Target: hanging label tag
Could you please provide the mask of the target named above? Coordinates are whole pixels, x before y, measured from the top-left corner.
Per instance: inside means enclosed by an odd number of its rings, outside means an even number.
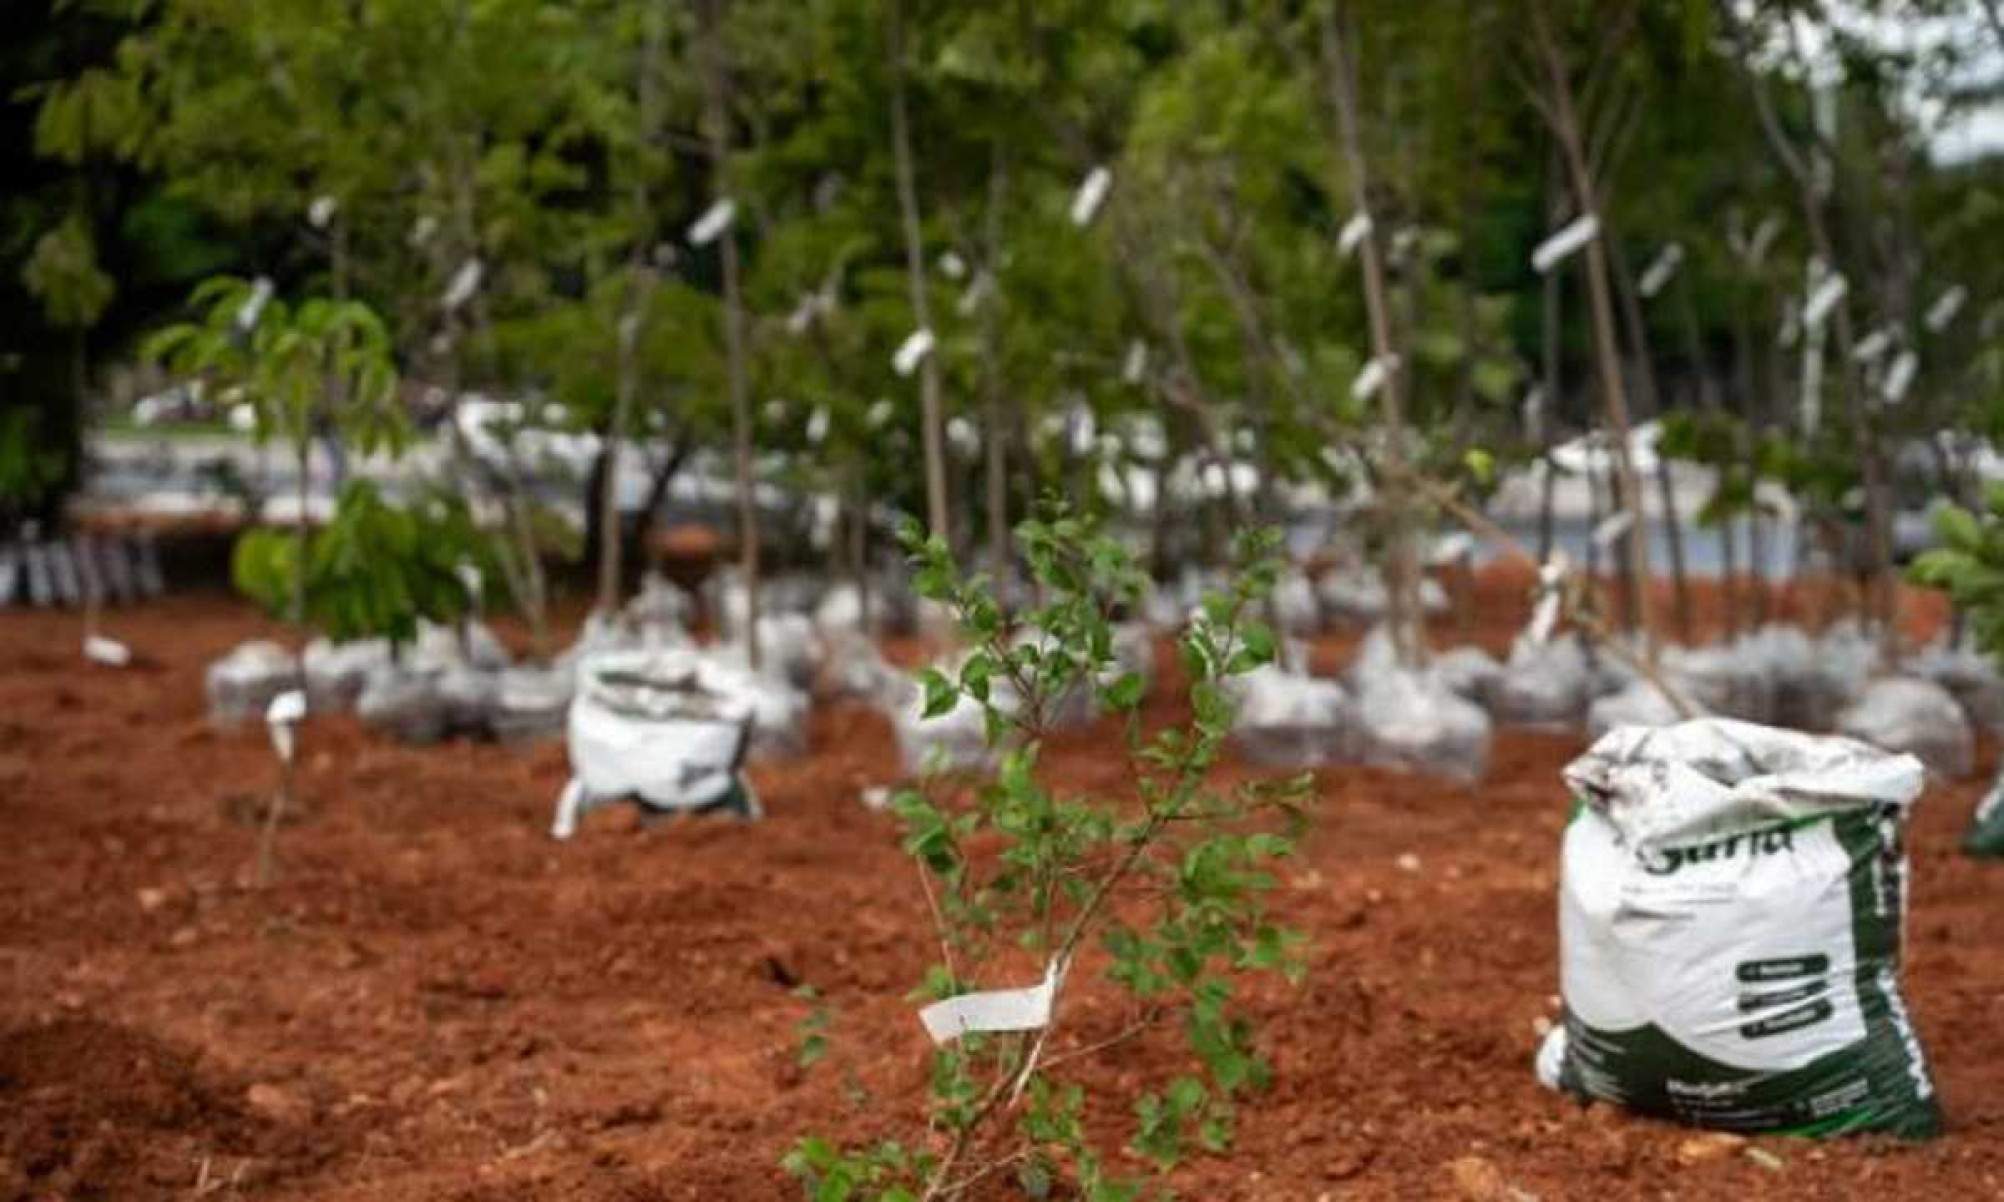
[[[110,667],[125,667],[131,662],[131,650],[120,641],[99,635],[87,635],[83,641],[83,655],[89,662]]]
[[[1628,532],[1635,522],[1635,514],[1625,509],[1610,514],[1596,525],[1591,535],[1592,542],[1601,549],[1606,549]]]
[[[1685,253],[1680,243],[1674,241],[1664,246],[1645,271],[1638,283],[1638,290],[1645,299],[1654,298],[1675,276],[1682,264]]]
[[[1112,176],[1108,168],[1102,165],[1091,169],[1077,189],[1070,210],[1070,219],[1076,227],[1085,227],[1093,221],[1110,191]]]
[[[1063,976],[1063,962],[1052,960],[1041,983],[1027,988],[987,991],[967,994],[930,1004],[919,1011],[920,1020],[935,1044],[945,1044],[971,1033],[1041,1029],[1048,1024],[1056,989]]]
[[[1880,327],[1870,333],[1853,347],[1853,360],[1862,363],[1871,363],[1882,356],[1891,348],[1893,337],[1892,331],[1885,327]]]
[[[1832,273],[1822,278],[1804,303],[1802,318],[1804,326],[1811,330],[1820,328],[1848,292],[1848,280],[1840,273]]]
[[[471,300],[480,287],[484,273],[484,266],[478,256],[465,261],[454,275],[441,299],[441,306],[448,312],[454,312]]]
[[[1956,318],[1966,302],[1968,293],[1963,285],[1954,285],[1943,291],[1927,311],[1924,320],[1927,329],[1934,333],[1940,333]]]
[[[1390,372],[1396,368],[1398,360],[1396,354],[1374,358],[1368,362],[1353,380],[1351,391],[1354,400],[1366,400],[1376,394],[1385,382]]]
[[[1898,404],[1904,399],[1918,371],[1918,357],[1912,350],[1903,350],[1892,362],[1881,385],[1881,395],[1887,404]]]
[[[1129,345],[1123,364],[1121,376],[1123,382],[1129,385],[1140,384],[1145,376],[1149,357],[1148,343],[1136,338]]]
[[[1373,220],[1367,210],[1358,210],[1344,225],[1339,232],[1338,243],[1339,254],[1347,258],[1353,254],[1373,230]]]
[[[327,229],[338,207],[335,198],[330,195],[321,195],[312,202],[307,213],[308,222],[314,229]]]
[[[1546,274],[1584,247],[1598,235],[1600,226],[1597,216],[1590,213],[1581,216],[1549,237],[1535,248],[1532,258],[1532,267],[1540,274]]]
[[[687,239],[692,246],[704,246],[716,240],[732,226],[735,216],[735,201],[727,197],[713,202],[687,230]]]
[[[900,377],[909,377],[932,351],[935,343],[934,335],[929,329],[921,328],[914,331],[902,342],[893,357],[893,368]]]
[[[294,727],[305,716],[307,705],[305,693],[297,688],[280,693],[267,706],[266,720],[273,747],[281,759],[288,762],[292,760],[295,748]]]
[[[251,291],[239,308],[235,318],[238,330],[247,332],[255,328],[274,293],[275,285],[269,277],[259,275],[253,283]]]

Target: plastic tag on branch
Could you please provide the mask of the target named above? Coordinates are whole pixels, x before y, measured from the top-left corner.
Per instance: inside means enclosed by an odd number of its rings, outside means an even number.
[[[902,377],[910,377],[934,349],[936,338],[930,329],[921,327],[910,334],[900,345],[894,354],[892,363],[895,373]]]
[[[811,327],[816,317],[818,308],[816,295],[810,293],[802,296],[786,320],[786,327],[789,333],[797,337],[805,334]]]
[[[1038,985],[1025,988],[976,992],[932,1003],[919,1010],[920,1020],[936,1045],[952,1042],[967,1034],[1035,1030],[1048,1026],[1054,996],[1066,966],[1061,960],[1052,960]]]
[[[1455,531],[1437,538],[1430,548],[1428,558],[1430,564],[1437,566],[1455,563],[1470,559],[1476,548],[1475,538],[1466,531]]]
[[[295,747],[295,727],[306,715],[307,701],[304,691],[295,688],[276,694],[267,707],[265,717],[273,747],[281,759],[289,763],[293,758]]]
[[[1771,213],[1762,220],[1745,245],[1742,258],[1750,268],[1758,269],[1763,264],[1767,254],[1780,231],[1780,219]]]
[[[1913,382],[1919,367],[1917,355],[1911,350],[1903,350],[1892,362],[1881,384],[1881,396],[1887,404],[1896,405],[1903,401]]]
[[[1853,359],[1860,363],[1872,363],[1882,357],[1891,348],[1893,341],[1893,332],[1890,328],[1882,326],[1872,331],[1853,347]]]
[[[250,293],[238,309],[235,319],[237,328],[241,331],[247,332],[255,328],[274,294],[275,285],[268,276],[259,276],[254,280]]]
[[[1133,385],[1141,383],[1145,376],[1149,357],[1149,348],[1147,343],[1139,338],[1130,343],[1123,361],[1121,376],[1123,383]]]
[[[481,570],[470,561],[463,560],[455,566],[454,571],[470,599],[477,601],[481,597],[484,580]]]
[[[948,250],[939,255],[938,267],[942,275],[951,280],[959,280],[965,277],[967,270],[967,263],[956,251]]]
[[[407,244],[415,249],[427,245],[436,233],[438,228],[438,220],[430,215],[423,215],[415,220],[407,236]]]
[[[735,201],[726,197],[717,200],[710,205],[689,228],[686,235],[689,243],[694,246],[704,246],[714,241],[728,230],[734,222],[736,210]]]
[[[1683,262],[1686,253],[1681,243],[1673,241],[1665,245],[1646,269],[1638,284],[1638,290],[1644,299],[1653,298],[1675,277]]]
[[[1561,586],[1570,565],[1569,560],[1563,551],[1555,550],[1541,566],[1539,572],[1538,598],[1525,633],[1531,643],[1541,645],[1548,642],[1557,624],[1563,598]]]
[[[1535,248],[1532,258],[1532,267],[1540,274],[1547,274],[1587,245],[1599,234],[1600,224],[1596,215],[1589,213],[1581,216],[1547,238]]]
[[[127,645],[117,640],[95,634],[84,637],[82,648],[84,658],[91,663],[109,667],[125,667],[131,662],[131,653]]]
[[[1340,254],[1346,258],[1354,254],[1373,229],[1373,220],[1368,211],[1360,209],[1352,215],[1339,232],[1337,245]]]
[[[1382,388],[1390,374],[1398,365],[1398,355],[1387,355],[1372,358],[1354,378],[1351,388],[1352,398],[1360,401],[1368,400]]]
[[[1111,188],[1112,176],[1109,168],[1101,164],[1091,169],[1077,189],[1070,208],[1070,219],[1076,227],[1087,227],[1098,214]]]
[[[1610,514],[1597,523],[1591,534],[1591,540],[1598,548],[1605,550],[1626,534],[1635,525],[1635,513],[1627,510],[1619,510]]]
[[[826,439],[830,425],[830,414],[825,406],[818,406],[812,411],[806,424],[805,434],[810,445],[819,445]]]
[[[473,298],[479,289],[484,275],[484,263],[477,257],[472,257],[463,262],[450,281],[441,299],[441,307],[449,313],[457,311]]]
[[[1823,325],[1848,292],[1848,281],[1842,273],[1832,272],[1822,275],[1805,300],[1802,315],[1803,325],[1810,330],[1818,329]],[[1819,275],[1819,269],[1812,267],[1812,276]]]
[[[894,414],[894,407],[888,399],[879,399],[870,406],[866,413],[865,420],[867,426],[873,430],[881,428],[888,424]]]
[[[949,418],[945,425],[945,433],[948,444],[953,450],[963,455],[971,456],[980,450],[980,441],[977,430],[972,422],[963,416],[956,415]]]
[[[963,317],[971,316],[995,291],[995,277],[985,268],[977,272],[956,303],[956,312]]]
[[[233,431],[240,433],[253,433],[258,425],[256,412],[253,406],[247,403],[241,403],[231,407],[228,411],[227,423]]]
[[[1527,391],[1522,402],[1522,421],[1528,437],[1535,440],[1541,436],[1543,427],[1544,392],[1541,385],[1535,385]]]
[[[314,229],[326,229],[331,222],[338,208],[338,203],[332,195],[321,195],[314,199],[307,211],[307,220]]]
[[[1969,291],[1963,286],[1958,284],[1950,287],[1941,293],[1927,310],[1924,319],[1925,326],[1931,333],[1941,333],[1952,323],[1967,301]]]

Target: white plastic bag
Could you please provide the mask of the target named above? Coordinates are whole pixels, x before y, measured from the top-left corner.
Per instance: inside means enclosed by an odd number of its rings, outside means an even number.
[[[1731,1130],[1819,1135],[1870,1129],[1918,1138],[1936,1133],[1940,1120],[1934,1089],[1898,987],[1907,872],[1901,831],[1925,777],[1919,761],[1844,738],[1809,735],[1725,719],[1700,719],[1660,729],[1620,727],[1602,738],[1564,771],[1577,803],[1563,842],[1560,906],[1561,977],[1566,1019],[1540,1051],[1540,1074],[1567,1091],[1683,1122]]]

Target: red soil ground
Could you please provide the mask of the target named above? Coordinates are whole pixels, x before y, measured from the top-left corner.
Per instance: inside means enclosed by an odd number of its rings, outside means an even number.
[[[75,615],[0,614],[0,1014],[0,1198],[549,1199],[560,1200],[796,1198],[777,1158],[803,1132],[850,1138],[912,1132],[924,1085],[925,1039],[904,997],[932,953],[923,899],[890,819],[859,804],[858,791],[896,771],[889,727],[859,705],[824,706],[814,717],[812,758],[754,770],[770,819],[761,825],[692,819],[643,827],[626,810],[595,813],[572,845],[554,845],[543,832],[566,771],[562,746],[401,748],[343,719],[313,720],[305,734],[301,786],[311,813],[282,833],[280,880],[264,892],[247,887],[256,831],[241,818],[274,779],[262,730],[216,733],[204,722],[200,675],[207,660],[266,625],[222,598],[179,598],[109,617],[149,662],[122,672],[82,666]],[[1946,1104],[1951,1131],[1936,1143],[1756,1141],[1765,1158],[1693,1141],[1692,1132],[1562,1100],[1533,1082],[1534,1023],[1554,1013],[1556,844],[1566,804],[1557,776],[1578,740],[1503,731],[1487,782],[1475,787],[1348,768],[1318,773],[1318,824],[1275,899],[1281,917],[1313,937],[1307,982],[1247,987],[1277,1084],[1246,1107],[1233,1156],[1193,1161],[1174,1178],[1186,1197],[1212,1199],[1978,1198],[2004,1189],[2004,937],[1997,919],[2004,867],[1965,860],[1954,846],[1981,782],[1936,786],[1918,808],[1907,990]],[[1174,1032],[1110,1051],[1092,1071],[1101,1107],[1170,1069]],[[1100,732],[1063,739],[1047,757],[1065,786],[1119,789],[1122,775]],[[803,1074],[793,1058],[807,1008],[787,984],[812,983],[834,1011],[831,1055]],[[1514,586],[1486,579],[1472,633],[1497,647],[1524,611]],[[1083,1004],[1077,1038],[1115,1027],[1117,1012]],[[1340,662],[1348,640],[1330,640],[1317,659]]]

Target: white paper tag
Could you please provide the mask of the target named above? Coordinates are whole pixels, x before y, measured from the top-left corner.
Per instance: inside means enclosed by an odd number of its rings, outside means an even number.
[[[1148,343],[1140,339],[1135,339],[1130,343],[1124,359],[1121,376],[1123,383],[1133,385],[1141,383],[1145,375],[1149,357]]]
[[[1396,354],[1380,357],[1375,357],[1368,362],[1353,380],[1351,391],[1354,400],[1366,400],[1376,394],[1385,382],[1391,371],[1396,369],[1399,360]]]
[[[471,300],[480,287],[484,273],[484,265],[477,256],[463,262],[454,275],[441,299],[441,306],[448,312],[456,311]]]
[[[1101,164],[1091,169],[1077,189],[1070,210],[1070,219],[1076,227],[1085,227],[1091,223],[1103,204],[1110,190],[1112,179],[1110,169]]]
[[[1682,244],[1674,241],[1665,245],[1645,271],[1638,284],[1638,290],[1645,299],[1654,298],[1675,276],[1682,264],[1685,254]]]
[[[965,260],[955,251],[949,250],[942,253],[938,260],[938,266],[940,271],[946,278],[958,281],[966,275],[967,267]]]
[[[888,399],[880,399],[872,403],[866,412],[865,419],[866,425],[872,429],[878,429],[888,424],[894,414],[894,407]]]
[[[422,215],[415,220],[407,236],[407,244],[414,248],[420,248],[427,244],[437,232],[438,222],[434,216]]]
[[[273,747],[281,759],[290,762],[295,750],[294,727],[305,716],[307,705],[305,693],[297,688],[276,695],[267,707],[266,720]]]
[[[732,226],[735,216],[735,201],[726,197],[713,202],[687,230],[687,239],[692,246],[704,246],[714,241]]]
[[[477,600],[481,595],[483,580],[483,574],[473,562],[463,560],[455,566],[455,572],[470,598]]]
[[[1802,316],[1803,325],[1810,330],[1820,328],[1848,292],[1848,280],[1840,273],[1833,273],[1823,277],[1805,301]]]
[[[1430,562],[1436,566],[1458,562],[1472,555],[1476,546],[1474,537],[1466,531],[1454,531],[1437,538],[1430,551]]]
[[[1967,288],[1958,284],[1943,291],[1928,309],[1923,320],[1929,332],[1940,333],[1954,320],[1965,304],[1968,296]]]
[[[984,267],[977,272],[956,303],[956,312],[963,317],[971,316],[987,299],[995,290],[995,277]]]
[[[1346,258],[1352,255],[1373,230],[1373,221],[1368,211],[1360,209],[1352,215],[1339,232],[1338,241],[1339,254]]]
[[[1755,230],[1747,245],[1745,258],[1750,267],[1757,269],[1762,265],[1767,253],[1780,231],[1780,220],[1774,215],[1769,213]]]
[[[1917,355],[1911,350],[1903,350],[1892,362],[1881,385],[1881,395],[1887,404],[1898,404],[1903,400],[1913,381],[1918,369]]]
[[[811,445],[819,445],[826,439],[830,425],[830,415],[828,409],[824,406],[815,408],[810,415],[805,430],[806,437]]]
[[[1635,514],[1626,510],[1618,510],[1600,521],[1592,531],[1591,540],[1598,547],[1605,550],[1629,531],[1635,521]]]
[[[1853,359],[1861,363],[1871,363],[1885,354],[1891,347],[1893,339],[1893,332],[1888,327],[1881,327],[1871,332],[1853,346]]]
[[[900,377],[909,377],[933,350],[935,339],[931,329],[921,328],[914,331],[902,342],[893,357],[893,368]]]
[[[1546,239],[1535,248],[1532,258],[1532,265],[1539,274],[1547,274],[1554,268],[1584,247],[1598,235],[1600,226],[1596,215],[1588,213],[1576,219]]]
[[[309,224],[316,229],[324,229],[328,227],[337,209],[337,201],[330,195],[322,195],[315,198],[309,207],[307,217]]]
[[[254,432],[257,428],[258,422],[256,410],[248,403],[240,403],[230,407],[227,413],[227,423],[233,431],[246,434]]]
[[[238,330],[247,332],[255,328],[275,291],[275,285],[268,276],[258,276],[253,283],[251,291],[239,308],[235,319]]]
[[[120,641],[95,634],[84,637],[82,650],[85,659],[93,663],[110,667],[125,667],[131,662],[131,650]]]
[[[1041,1029],[1048,1024],[1053,1000],[1064,969],[1062,962],[1053,960],[1039,984],[1026,988],[971,993],[933,1003],[919,1010],[920,1020],[935,1044],[945,1044],[971,1033]]]

